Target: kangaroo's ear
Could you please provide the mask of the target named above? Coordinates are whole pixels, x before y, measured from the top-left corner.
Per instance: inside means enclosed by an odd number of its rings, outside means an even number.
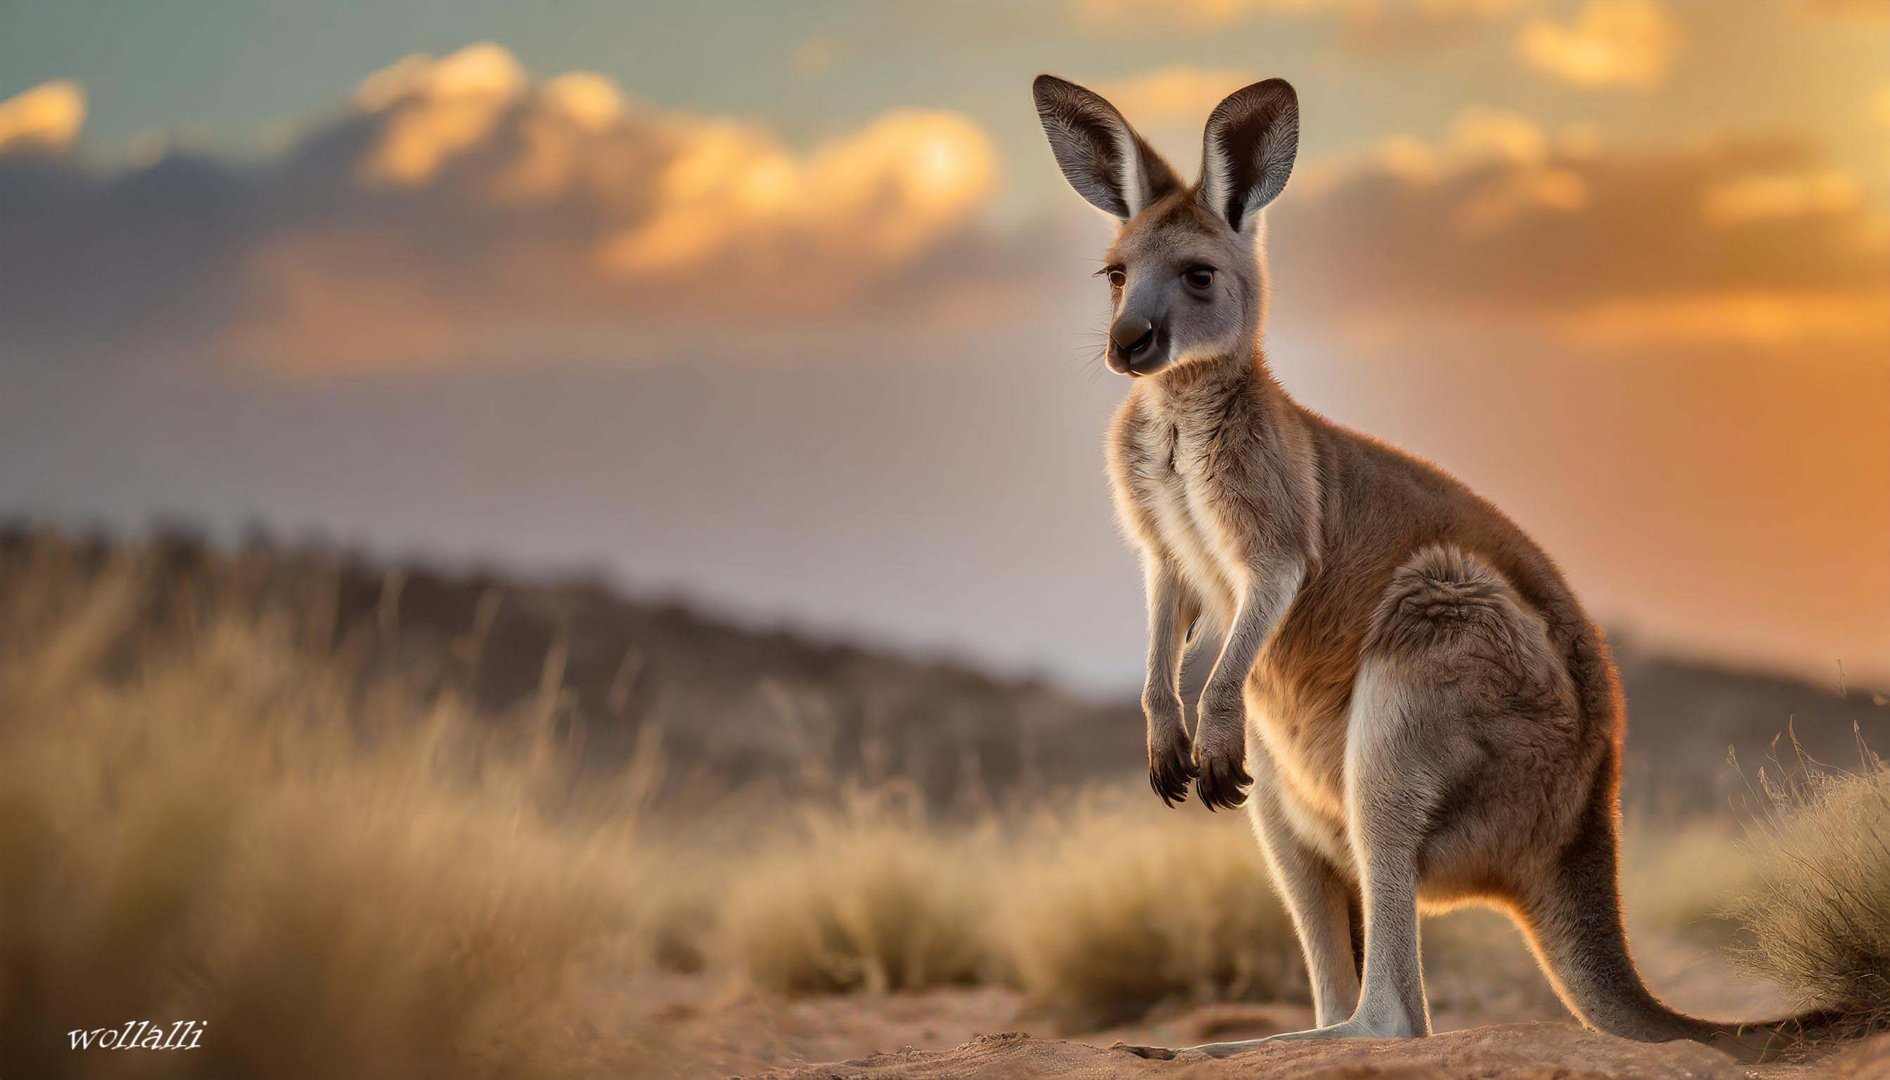
[[[1237,233],[1251,228],[1260,210],[1277,197],[1285,186],[1296,158],[1300,117],[1295,90],[1285,80],[1274,78],[1245,87],[1226,98],[1211,114],[1205,130],[1202,173],[1196,195],[1204,207],[1224,218]]]
[[[1065,177],[1082,197],[1104,212],[1125,221],[1162,196],[1180,188],[1180,180],[1164,160],[1129,126],[1117,109],[1093,91],[1047,74],[1038,76],[1033,87],[1035,103],[1048,140]]]

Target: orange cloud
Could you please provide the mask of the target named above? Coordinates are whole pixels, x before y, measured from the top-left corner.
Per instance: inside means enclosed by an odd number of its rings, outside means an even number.
[[[1890,17],[1890,0],[1802,0],[1811,8],[1821,12],[1879,18]]]
[[[1587,137],[1575,132],[1554,140],[1537,124],[1518,113],[1478,106],[1460,111],[1443,138],[1433,142],[1406,134],[1382,138],[1362,155],[1349,160],[1312,164],[1304,169],[1300,191],[1315,197],[1352,178],[1379,173],[1417,189],[1454,185],[1468,178],[1473,182],[1441,218],[1467,234],[1498,228],[1516,216],[1533,211],[1572,212],[1581,209],[1589,199],[1586,181],[1567,162],[1587,152]]]
[[[1705,193],[1703,210],[1709,221],[1725,224],[1736,224],[1774,218],[1797,218],[1812,215],[1844,214],[1859,206],[1861,196],[1857,182],[1847,174],[1832,168],[1806,172],[1758,174],[1741,177],[1715,187]]]
[[[1466,110],[1439,140],[1393,137],[1354,158],[1310,169],[1297,199],[1282,201],[1276,227],[1303,240],[1312,272],[1294,275],[1313,305],[1369,315],[1343,324],[1366,336],[1399,336],[1411,328],[1466,320],[1540,328],[1580,343],[1842,342],[1890,344],[1890,234],[1854,179],[1832,168],[1802,142],[1782,139],[1708,142],[1662,151],[1621,149],[1579,130],[1552,136],[1513,112]]]
[[[872,275],[907,259],[961,225],[988,195],[995,175],[994,153],[982,132],[967,119],[952,113],[903,111],[886,114],[861,131],[797,156],[761,129],[726,122],[686,125],[675,131],[679,148],[657,179],[655,205],[647,217],[602,243],[598,263],[609,273],[631,277],[651,273],[745,267],[758,273],[807,274],[829,259],[828,271],[850,263],[849,274]]]
[[[1890,342],[1890,291],[1872,290],[1834,292],[1729,290],[1723,292],[1642,300],[1613,300],[1577,310],[1557,319],[1555,328],[1565,338],[1579,343],[1612,345],[1635,344],[1702,346],[1744,345],[1773,347],[1810,344],[1849,344],[1874,341]]]
[[[1226,25],[1259,13],[1314,11],[1338,6],[1344,0],[1074,0],[1072,6],[1079,19],[1093,26],[1122,28],[1153,19],[1167,19],[1195,29]]]
[[[267,160],[232,164],[182,150],[134,161],[102,184],[66,154],[83,118],[83,95],[74,84],[49,84],[0,105],[0,148],[37,147],[50,155],[1,177],[0,248],[18,268],[0,292],[0,325],[95,342],[105,336],[62,323],[74,295],[105,296],[126,340],[145,332],[136,320],[153,320],[191,352],[302,370],[391,369],[443,363],[532,361],[575,352],[629,359],[701,349],[707,337],[782,342],[816,337],[839,321],[900,323],[945,311],[988,283],[995,245],[980,236],[979,220],[997,179],[996,151],[980,127],[956,112],[893,110],[803,149],[756,122],[657,109],[629,98],[605,76],[578,71],[535,82],[505,48],[485,42],[441,57],[409,56],[362,81],[344,109]]]
[[[328,209],[255,242],[245,259],[239,313],[222,340],[239,352],[306,369],[404,366],[541,352],[546,341],[589,337],[630,353],[670,346],[749,320],[766,320],[781,333],[907,291],[915,301],[924,290],[902,284],[927,258],[970,228],[993,188],[997,170],[991,142],[974,122],[951,112],[893,111],[804,151],[789,146],[767,128],[743,121],[662,111],[631,101],[602,75],[574,71],[534,85],[506,49],[482,43],[441,58],[410,56],[362,82],[346,124],[361,133],[344,185],[320,193]],[[406,193],[394,203],[352,194]]]
[[[53,81],[34,87],[0,103],[0,153],[16,150],[63,151],[76,139],[83,126],[87,110],[84,90],[78,83],[70,81]]]
[[[527,83],[523,69],[506,49],[489,42],[470,46],[439,60],[414,54],[365,80],[355,94],[355,104],[365,112],[390,114],[372,151],[359,163],[358,174],[368,182],[411,186],[429,181],[446,161],[486,141],[507,109],[520,97]]]
[[[1518,39],[1518,51],[1529,64],[1567,82],[1590,87],[1621,86],[1646,89],[1662,82],[1679,39],[1676,21],[1658,0],[1589,0],[1569,24],[1540,17],[1525,25]]]

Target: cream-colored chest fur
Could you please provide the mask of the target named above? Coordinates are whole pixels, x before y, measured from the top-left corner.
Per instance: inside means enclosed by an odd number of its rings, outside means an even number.
[[[1143,418],[1131,435],[1136,449],[1127,475],[1117,477],[1118,495],[1134,503],[1148,536],[1140,538],[1170,559],[1202,602],[1205,615],[1224,628],[1234,611],[1249,578],[1229,522],[1218,508],[1216,482],[1209,469],[1210,445],[1207,437],[1168,417],[1156,415]]]
[[[1200,601],[1215,632],[1225,631],[1254,587],[1298,581],[1297,553],[1287,547],[1268,528],[1290,520],[1296,508],[1292,501],[1267,495],[1271,485],[1252,468],[1236,469],[1234,455],[1247,455],[1250,463],[1265,456],[1254,444],[1229,444],[1240,433],[1214,423],[1215,413],[1194,424],[1188,412],[1169,413],[1147,404],[1125,415],[1113,478],[1126,523],[1151,556],[1170,562]],[[1279,669],[1270,647],[1260,650],[1245,686],[1249,725],[1278,766],[1274,779],[1281,802],[1292,805],[1291,826],[1316,848],[1340,850],[1344,844],[1340,781],[1344,749],[1343,718],[1300,698],[1298,681]],[[1253,490],[1233,491],[1229,486],[1243,481]]]

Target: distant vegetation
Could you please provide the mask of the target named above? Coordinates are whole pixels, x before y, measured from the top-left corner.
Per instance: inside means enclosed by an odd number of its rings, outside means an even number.
[[[537,701],[551,678],[559,736],[590,770],[610,773],[642,751],[662,753],[664,798],[722,800],[731,790],[764,790],[790,797],[895,781],[915,786],[932,809],[973,811],[1021,792],[1094,781],[1134,780],[1142,773],[1143,723],[1131,693],[1112,703],[1074,696],[1046,683],[994,677],[967,666],[821,640],[787,629],[758,630],[706,616],[679,602],[627,599],[596,578],[524,580],[490,571],[445,572],[422,564],[388,564],[342,549],[284,544],[259,531],[234,550],[218,551],[193,532],[170,527],[138,546],[151,583],[127,616],[143,638],[161,638],[200,623],[206,612],[253,613],[266,606],[295,613],[304,642],[341,659],[361,678],[393,676],[423,697],[448,689],[475,714],[498,718]],[[1868,688],[1825,685],[1674,660],[1616,642],[1630,708],[1626,803],[1666,812],[1719,813],[1751,792],[1749,775],[1770,757],[1788,724],[1812,758],[1854,762],[1856,730],[1875,745],[1890,744],[1890,702]],[[24,551],[50,544],[81,580],[102,571],[124,545],[19,526],[0,526],[0,591],[17,587]]]
[[[719,799],[732,789],[764,787],[787,796],[896,779],[916,784],[935,808],[977,803],[1018,789],[1133,772],[1141,751],[1141,717],[1133,702],[1096,704],[1039,682],[999,679],[960,664],[920,659],[817,639],[785,629],[757,630],[710,618],[678,602],[628,600],[594,579],[517,580],[488,571],[445,572],[423,565],[391,565],[330,548],[283,545],[258,532],[234,551],[217,551],[194,533],[172,527],[138,546],[147,581],[126,617],[142,638],[161,638],[200,624],[208,612],[246,615],[267,608],[295,613],[303,642],[343,659],[360,678],[392,676],[422,696],[448,690],[478,714],[496,718],[538,701],[549,677],[559,732],[587,768],[608,773],[642,750],[661,749],[666,797]],[[17,527],[0,527],[0,591],[16,588],[30,551],[52,549],[76,581],[95,577],[129,549],[108,540]]]

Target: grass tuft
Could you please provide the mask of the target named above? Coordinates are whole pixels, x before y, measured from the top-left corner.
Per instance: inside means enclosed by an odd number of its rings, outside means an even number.
[[[1230,999],[1305,1000],[1309,994],[1294,930],[1274,894],[1254,836],[1223,817],[1165,812],[1130,799],[1097,794],[1037,822],[1021,843],[1005,879],[1012,892],[1002,909],[997,939],[1015,978],[1032,999],[1072,1025],[1111,1024],[1137,1017],[1159,1002]]]
[[[1842,773],[1802,759],[1789,777],[1765,782],[1771,810],[1753,831],[1757,869],[1753,886],[1730,910],[1742,925],[1734,955],[1745,969],[1781,984],[1805,1007],[1822,1009],[1835,1018],[1826,1035],[1847,1036],[1890,1027],[1890,767],[1868,753],[1862,770]]]
[[[888,791],[848,796],[839,807],[808,810],[796,828],[772,839],[730,878],[731,891],[723,912],[722,929],[732,954],[755,985],[782,993],[912,990],[980,981],[990,956],[985,935],[987,863],[977,857],[975,840],[963,835],[947,836],[927,823],[917,801]]]

